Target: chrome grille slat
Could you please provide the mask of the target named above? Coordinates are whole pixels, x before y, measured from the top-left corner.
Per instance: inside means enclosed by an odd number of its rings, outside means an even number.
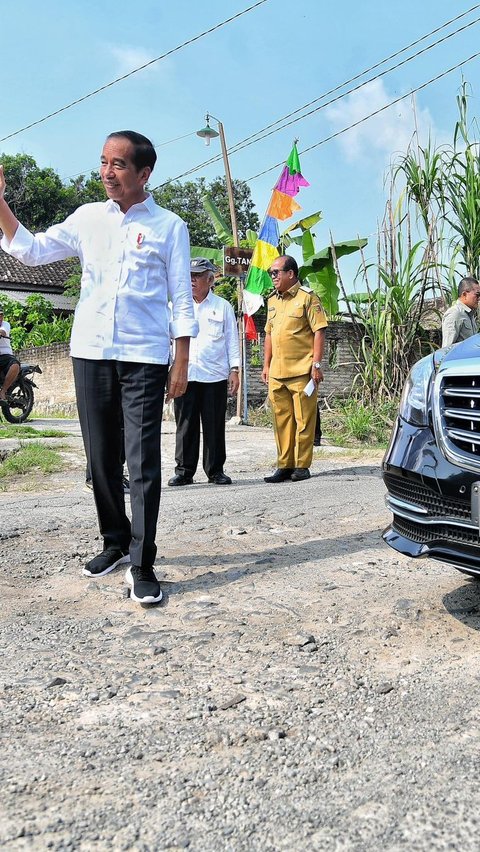
[[[450,387],[445,388],[444,393],[446,396],[463,397],[465,396],[466,388],[464,387]],[[468,395],[475,399],[480,399],[480,387],[472,387],[468,389]]]
[[[445,417],[457,418],[457,419],[475,422],[480,422],[480,410],[475,410],[467,411],[464,409],[460,409],[446,408],[444,412]]]
[[[446,431],[449,436],[452,440],[457,440],[462,442],[467,443],[473,444],[480,447],[480,435],[477,436],[476,433],[463,430],[447,428]]]
[[[480,359],[475,359],[466,359],[449,364],[442,365],[434,380],[433,400],[433,424],[439,446],[448,461],[466,470],[480,473]]]

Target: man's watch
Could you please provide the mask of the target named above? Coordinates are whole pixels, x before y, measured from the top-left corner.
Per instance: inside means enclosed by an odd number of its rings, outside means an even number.
[[[230,372],[237,372],[238,374],[239,370],[239,367],[231,367],[230,370]]]
[[[316,369],[320,369],[321,367],[321,362],[313,362],[312,367]]]

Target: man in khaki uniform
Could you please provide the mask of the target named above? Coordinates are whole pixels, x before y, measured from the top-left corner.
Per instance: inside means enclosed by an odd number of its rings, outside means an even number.
[[[268,270],[276,290],[268,300],[268,311],[265,329],[264,362],[262,377],[269,389],[269,399],[272,407],[278,459],[278,468],[273,475],[265,478],[265,482],[278,483],[286,480],[299,481],[310,478],[309,468],[312,460],[317,406],[317,386],[323,379],[321,365],[327,320],[319,299],[308,286],[302,284],[298,279],[298,267],[294,258],[287,255],[276,259]],[[304,391],[311,379],[314,385],[313,393],[309,396]]]

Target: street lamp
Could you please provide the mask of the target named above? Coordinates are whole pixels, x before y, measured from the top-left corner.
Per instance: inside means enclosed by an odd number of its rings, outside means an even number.
[[[239,244],[238,235],[238,230],[235,210],[232,181],[230,169],[223,125],[221,121],[212,115],[207,113],[206,118],[206,126],[197,132],[197,135],[205,140],[205,144],[209,147],[211,139],[215,138],[219,136],[221,145],[226,181],[232,230],[234,244],[237,248]],[[211,128],[209,123],[210,119],[214,119],[218,125],[218,133],[215,129]]]
[[[205,144],[209,147],[211,139],[220,136],[221,147],[224,165],[232,231],[234,247],[238,247],[239,243],[237,222],[234,201],[232,181],[223,125],[219,119],[207,113],[206,118],[206,126],[197,132],[197,135],[205,140]],[[238,329],[240,356],[239,387],[237,399],[237,417],[241,417],[242,396],[243,394],[245,413],[247,410],[245,375],[245,361],[246,353],[244,343],[244,333],[242,308],[243,296],[243,285],[240,278],[237,285],[238,313]],[[217,122],[218,132],[209,126],[210,118]],[[244,418],[246,423],[246,412]]]

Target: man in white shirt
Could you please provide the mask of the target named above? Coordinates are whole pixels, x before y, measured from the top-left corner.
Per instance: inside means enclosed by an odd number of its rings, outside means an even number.
[[[13,354],[10,339],[10,325],[3,317],[3,306],[0,305],[0,381],[3,374],[3,381],[0,387],[0,404],[5,403],[8,390],[16,380],[20,371],[20,364]]]
[[[161,488],[160,455],[161,424],[165,387],[170,400],[184,393],[187,383],[189,341],[199,328],[194,316],[189,271],[189,239],[186,225],[178,216],[156,205],[144,188],[157,161],[154,147],[147,138],[133,131],[120,131],[108,135],[101,156],[100,173],[108,201],[83,205],[63,222],[33,236],[18,222],[5,200],[5,179],[0,166],[0,227],[3,231],[2,248],[27,265],[44,264],[76,255],[82,264],[81,295],[77,304],[71,338],[71,351],[80,421],[105,550],[85,565],[84,572],[88,577],[104,576],[121,563],[132,563],[126,575],[133,599],[141,603],[158,603],[163,595],[153,569],[156,553],[155,539]],[[132,523],[126,515],[121,462],[121,411],[125,430],[125,451],[130,477]],[[168,371],[170,337],[176,339],[176,358]],[[170,322],[169,301],[173,304]]]
[[[202,425],[203,443],[203,467],[210,483],[221,485],[231,484],[231,478],[225,474],[223,468],[226,460],[225,427],[227,392],[234,396],[238,391],[239,381],[239,352],[237,327],[233,308],[226,300],[214,294],[211,288],[214,281],[215,266],[206,258],[198,257],[191,260],[190,269],[195,315],[199,325],[198,337],[191,341],[189,358],[187,390],[184,395],[175,399],[174,408],[177,428],[176,437],[176,461],[175,476],[168,481],[168,486],[179,486],[192,484],[199,460],[200,421]]]
[[[478,333],[477,313],[480,296],[480,284],[475,278],[467,277],[461,280],[458,287],[458,299],[445,313],[442,320],[442,347],[447,347],[464,340]]]

